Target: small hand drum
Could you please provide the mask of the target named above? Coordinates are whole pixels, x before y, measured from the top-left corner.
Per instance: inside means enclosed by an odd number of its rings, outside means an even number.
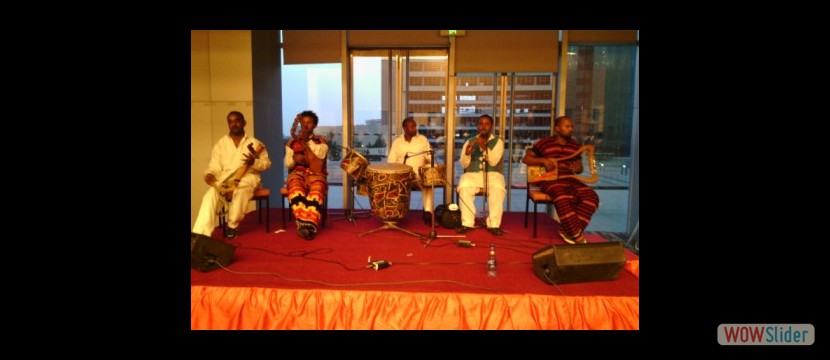
[[[424,187],[437,186],[435,187],[444,186],[446,182],[445,179],[446,169],[445,165],[439,165],[432,167],[428,165],[424,165],[419,168],[419,174],[422,186]]]
[[[344,148],[348,153],[343,159],[340,164],[340,167],[355,181],[359,183],[363,181],[365,176],[365,172],[370,163],[365,157],[358,152],[344,147]]]

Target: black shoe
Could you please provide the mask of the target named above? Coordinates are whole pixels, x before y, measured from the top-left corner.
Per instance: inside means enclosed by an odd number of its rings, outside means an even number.
[[[492,234],[498,236],[503,234],[503,231],[499,228],[487,228],[488,231]]]
[[[313,228],[309,227],[302,227],[298,229],[298,234],[302,237],[307,240],[313,240],[316,234],[316,233]]]
[[[235,238],[238,236],[238,232],[236,228],[232,228],[228,227],[226,230],[225,235],[226,238],[231,239]]]
[[[432,212],[426,211],[423,214],[423,220],[426,225],[431,226],[432,224]]]
[[[460,234],[464,234],[469,232],[475,229],[475,228],[463,226],[455,231]]]

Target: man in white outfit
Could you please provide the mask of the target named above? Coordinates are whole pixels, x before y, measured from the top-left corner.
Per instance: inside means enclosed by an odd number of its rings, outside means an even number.
[[[408,117],[402,121],[404,133],[396,138],[392,144],[387,159],[387,163],[404,163],[412,167],[418,181],[416,181],[422,192],[424,211],[424,222],[431,226],[433,203],[433,191],[432,187],[424,186],[420,181],[419,168],[423,165],[427,165],[431,164],[431,154],[422,152],[430,150],[430,145],[427,138],[417,132],[417,125],[412,117]],[[413,155],[418,153],[423,153],[420,155]]]
[[[488,115],[481,115],[478,120],[478,134],[468,139],[463,145],[460,160],[464,173],[460,178],[457,190],[461,201],[458,205],[461,209],[462,228],[457,232],[464,233],[473,230],[475,223],[475,194],[485,187],[485,175],[486,173],[487,201],[489,208],[489,213],[485,221],[485,225],[488,231],[495,235],[503,235],[500,225],[503,212],[503,203],[506,191],[503,169],[504,141],[492,133],[493,119]]]
[[[261,187],[261,177],[260,172],[266,170],[271,166],[271,162],[263,143],[253,137],[246,134],[244,130],[246,123],[243,114],[237,111],[232,111],[226,116],[230,134],[222,137],[213,147],[210,161],[206,170],[204,180],[210,187],[203,197],[200,209],[193,227],[192,232],[210,236],[217,225],[217,211],[219,204],[226,199],[218,190],[226,179],[233,177],[228,183],[235,185],[228,208],[226,238],[233,238],[237,237],[237,227],[246,214],[255,189]],[[249,143],[256,150],[261,149],[258,155],[252,154],[248,148]],[[241,176],[236,183],[234,174]],[[247,168],[244,174],[239,170]]]

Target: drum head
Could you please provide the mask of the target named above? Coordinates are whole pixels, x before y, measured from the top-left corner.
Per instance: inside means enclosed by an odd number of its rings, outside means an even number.
[[[343,159],[340,164],[340,167],[354,180],[359,182],[363,180],[366,168],[369,166],[370,162],[358,152],[344,147],[348,153]]]

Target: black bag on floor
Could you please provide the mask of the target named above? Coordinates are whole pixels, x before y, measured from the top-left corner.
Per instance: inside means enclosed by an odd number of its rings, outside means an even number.
[[[460,210],[456,204],[451,204],[448,206],[445,204],[441,204],[436,207],[435,211],[435,215],[441,225],[449,229],[457,229],[461,227],[461,217]]]

